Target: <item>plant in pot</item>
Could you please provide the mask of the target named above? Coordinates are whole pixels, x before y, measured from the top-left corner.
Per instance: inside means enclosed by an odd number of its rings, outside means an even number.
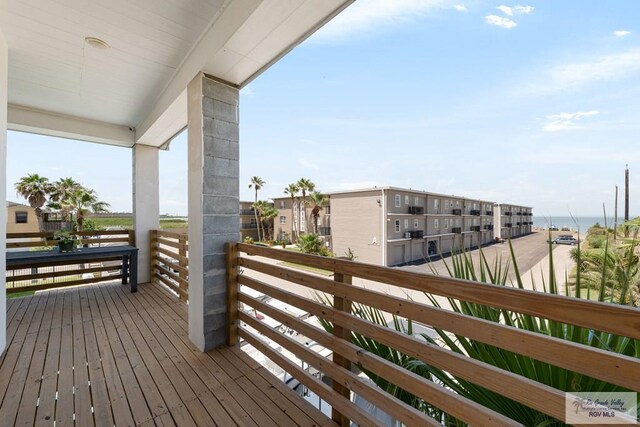
[[[54,237],[58,242],[59,252],[72,252],[75,250],[77,241],[77,236],[66,230],[62,230],[54,233]]]

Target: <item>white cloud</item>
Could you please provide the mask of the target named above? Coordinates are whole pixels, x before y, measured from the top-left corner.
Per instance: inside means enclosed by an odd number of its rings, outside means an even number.
[[[624,52],[590,57],[582,61],[557,65],[545,71],[537,71],[535,80],[530,84],[516,89],[516,93],[536,95],[544,95],[556,93],[562,91],[574,90],[586,87],[597,82],[619,80],[629,75],[634,75],[640,72],[640,49],[634,49]]]
[[[513,14],[513,10],[511,7],[503,5],[501,5],[495,8],[499,10],[508,16],[512,16]]]
[[[593,110],[585,112],[563,113],[546,116],[548,122],[543,129],[547,132],[551,132],[581,128],[576,124],[585,117],[591,117],[599,114],[599,110]]]
[[[530,6],[525,6],[517,5],[512,7],[504,5],[501,5],[496,8],[506,15],[510,16],[517,15],[522,15],[531,13],[534,11],[534,7]]]
[[[508,29],[511,29],[517,26],[517,23],[512,20],[507,18],[494,15],[488,15],[484,17],[487,24],[496,26]]]
[[[451,7],[452,0],[358,0],[342,12],[317,32],[314,38],[328,40],[341,39],[348,35],[365,32],[387,26],[401,25],[411,21],[433,9]]]
[[[622,37],[626,36],[630,34],[630,31],[622,30],[618,30],[613,32],[613,35],[617,37]]]
[[[461,4],[457,4],[453,6],[456,11],[463,12],[467,12],[468,10],[465,5]]]
[[[303,167],[306,169],[308,169],[319,170],[320,168],[317,164],[310,161],[304,158],[298,158],[298,163]]]

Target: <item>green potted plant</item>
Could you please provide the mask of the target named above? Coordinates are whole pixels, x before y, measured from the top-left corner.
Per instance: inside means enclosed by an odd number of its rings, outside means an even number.
[[[61,230],[54,233],[54,239],[58,240],[58,246],[60,252],[73,252],[75,249],[77,241],[77,236],[66,230]]]

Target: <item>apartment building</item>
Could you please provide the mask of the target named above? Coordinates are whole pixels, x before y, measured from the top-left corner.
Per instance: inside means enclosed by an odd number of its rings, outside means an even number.
[[[502,239],[506,239],[518,237],[532,232],[533,220],[532,208],[528,207],[510,204],[494,204],[494,222],[496,225],[495,235]]]
[[[279,214],[274,221],[274,238],[278,241],[292,241],[295,229],[298,233],[315,232],[325,241],[327,246],[331,248],[331,235],[330,220],[331,210],[330,206],[325,206],[320,210],[318,219],[316,220],[311,216],[312,210],[312,206],[308,205],[305,207],[299,197],[292,201],[290,197],[273,198],[274,207],[278,210]]]
[[[390,187],[330,193],[330,225],[332,250],[339,256],[352,250],[359,261],[390,266],[416,261],[420,261],[465,248],[470,248],[493,242],[493,202],[448,195]]]

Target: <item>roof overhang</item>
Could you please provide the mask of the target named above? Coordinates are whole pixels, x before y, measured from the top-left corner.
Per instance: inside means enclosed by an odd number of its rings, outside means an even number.
[[[34,0],[27,5],[21,2],[0,2],[0,29],[6,36],[9,47],[9,129],[128,147],[137,143],[160,147],[185,128],[187,121],[186,86],[200,71],[240,89],[249,83],[355,0],[184,0],[179,4],[163,0],[142,0],[125,12],[114,3],[86,2],[76,7],[43,0]],[[96,34],[111,46],[102,52],[87,47],[84,37]]]

